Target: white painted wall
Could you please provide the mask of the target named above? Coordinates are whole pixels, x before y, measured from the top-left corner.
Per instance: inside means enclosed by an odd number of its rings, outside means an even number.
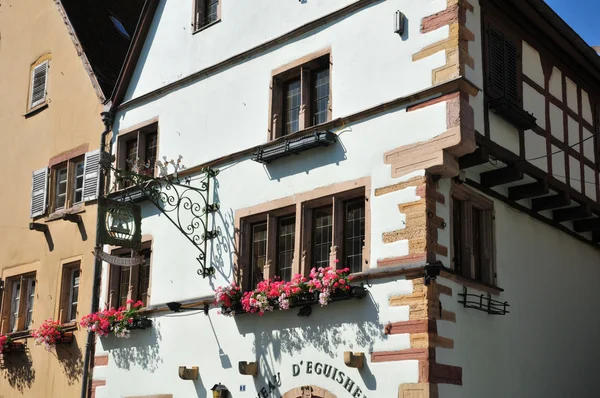
[[[352,396],[338,382],[315,374],[306,374],[307,361],[330,365],[349,376],[366,397],[392,397],[397,395],[399,383],[413,383],[418,381],[418,361],[407,361],[392,363],[371,363],[369,352],[373,350],[409,348],[409,341],[406,335],[385,336],[383,327],[388,322],[408,320],[408,307],[387,307],[388,295],[411,292],[413,282],[404,280],[380,280],[370,289],[371,295],[360,301],[356,300],[333,303],[323,308],[315,308],[309,318],[298,317],[295,311],[268,313],[261,317],[257,315],[244,315],[232,318],[219,315],[217,309],[212,309],[207,317],[203,312],[173,314],[157,317],[152,329],[133,332],[130,340],[119,340],[113,337],[99,339],[102,347],[109,352],[109,366],[94,368],[94,379],[107,379],[107,386],[97,388],[96,398],[108,398],[168,393],[176,397],[208,397],[214,384],[221,382],[229,388],[233,397],[256,397],[262,387],[268,386],[268,381],[278,374],[282,383],[275,392],[281,394],[303,385],[315,385],[325,388],[340,397]],[[343,351],[366,352],[366,364],[363,370],[345,367],[343,360]],[[177,372],[179,366],[198,366],[201,377],[199,381],[187,381],[179,379]],[[258,361],[260,366],[259,377],[240,375],[237,368],[240,361]],[[299,364],[303,361],[301,375],[293,376],[293,364]],[[393,368],[394,378],[377,377],[383,373],[389,374]],[[246,392],[239,392],[242,385],[246,386]]]
[[[505,291],[493,299],[509,302],[511,313],[504,316],[494,316],[471,309],[464,309],[458,301],[463,286],[442,278],[439,283],[453,288],[453,297],[441,296],[442,308],[456,313],[456,323],[438,322],[438,335],[454,339],[454,350],[437,349],[437,362],[463,367],[463,387],[439,385],[439,393],[442,398],[475,397],[497,398],[512,397],[573,397],[590,398],[598,396],[594,382],[598,372],[597,358],[600,354],[600,345],[597,338],[600,327],[600,319],[596,316],[598,301],[595,285],[600,276],[600,252],[552,228],[517,211],[498,201],[494,201],[495,216],[497,283]]]
[[[280,371],[282,384],[279,393],[310,383],[328,389],[339,397],[350,396],[337,382],[309,375],[293,377],[291,364],[307,360],[318,361],[348,372],[367,397],[397,396],[400,382],[418,382],[418,361],[370,364],[361,373],[343,366],[343,352],[349,349],[366,352],[410,348],[408,335],[384,336],[383,327],[389,321],[408,320],[408,307],[388,308],[388,296],[411,288],[405,280],[373,282],[369,299],[339,303],[314,311],[310,318],[298,318],[295,311],[227,318],[212,310],[208,318],[202,313],[157,316],[152,330],[132,332],[131,340],[99,339],[97,354],[109,353],[109,366],[94,368],[94,380],[107,380],[107,386],[96,389],[96,398],[166,393],[173,393],[175,397],[204,397],[213,385],[223,381],[237,397],[254,397],[267,382],[267,377]],[[333,62],[331,79],[333,118],[342,117],[432,86],[432,70],[446,64],[444,51],[414,63],[411,55],[426,46],[448,37],[448,27],[421,35],[420,19],[446,8],[446,0],[434,0],[418,3],[408,0],[385,0],[216,74],[117,114],[114,129],[115,133],[158,116],[160,156],[183,156],[185,165],[189,167],[266,142],[269,110],[269,86],[273,69],[330,46]],[[223,233],[209,244],[209,262],[218,270],[214,278],[204,279],[196,274],[198,252],[167,219],[149,205],[143,206],[143,233],[154,236],[150,305],[211,295],[216,287],[233,281],[234,226],[235,210],[342,182],[370,176],[371,242],[369,263],[374,267],[378,259],[408,254],[408,241],[382,244],[382,233],[404,228],[405,216],[398,211],[398,204],[419,200],[414,187],[376,197],[373,190],[421,175],[423,171],[392,180],[390,166],[383,164],[383,153],[398,147],[432,138],[446,131],[446,104],[441,103],[408,113],[402,107],[338,129],[339,144],[326,148],[317,149],[264,166],[247,157],[221,166],[213,196],[222,205],[212,224]],[[320,0],[277,2],[258,0],[251,7],[224,0],[221,22],[195,35],[190,34],[191,5],[173,1],[161,2],[127,97],[134,98],[253,47],[351,3],[347,0]],[[252,361],[259,358],[261,369],[258,379],[238,374],[237,361]],[[195,383],[177,378],[177,367],[200,366],[201,380]],[[393,17],[399,8],[408,18],[408,31],[402,38],[393,32]],[[238,392],[240,385],[246,385],[246,392]],[[380,377],[392,371],[395,377]]]

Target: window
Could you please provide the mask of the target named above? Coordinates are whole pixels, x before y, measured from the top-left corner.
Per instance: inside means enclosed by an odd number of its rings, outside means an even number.
[[[51,168],[51,177],[53,182],[52,186],[51,205],[51,212],[69,208],[83,201],[84,187],[84,174],[85,166],[84,155],[62,163]]]
[[[194,0],[194,15],[193,26],[195,32],[200,30],[220,20],[220,0]]]
[[[453,257],[453,268],[459,275],[491,285],[495,284],[494,259],[494,228],[493,203],[488,199],[464,186],[453,183],[452,192],[452,235]]]
[[[80,280],[80,263],[79,261],[67,264],[63,268],[61,290],[59,318],[61,323],[66,323],[75,321],[77,319],[78,299]]]
[[[47,85],[49,65],[49,61],[47,60],[43,62],[32,67],[31,76],[31,82],[29,104],[29,109],[35,108],[46,103],[47,97]]]
[[[322,55],[318,53],[315,58],[297,65],[301,61],[294,63],[287,69],[275,72],[272,83],[271,126],[271,139],[291,134],[309,127],[321,124],[331,120],[330,87],[330,54]]]
[[[8,333],[29,330],[33,317],[33,310],[35,298],[35,290],[36,284],[35,273],[32,273],[9,278],[6,281],[5,292],[7,292],[4,297],[3,308],[3,319],[8,318],[8,322],[3,322],[2,333]]]
[[[144,303],[144,307],[148,305],[149,301],[150,276],[151,260],[151,246],[150,242],[142,243],[142,250],[140,255],[144,258],[144,262],[140,265],[128,266],[121,266],[111,265],[109,281],[110,285],[109,305],[116,308],[122,306],[127,306],[127,300],[141,301]],[[122,257],[130,257],[137,256],[136,252],[132,250],[117,249],[112,254]]]
[[[519,64],[520,62],[520,49],[517,44],[518,40],[511,38],[509,34],[488,25],[487,46],[487,64],[489,97],[493,99],[501,98],[521,104],[521,97],[520,90],[518,86],[518,76],[520,72]]]
[[[48,207],[51,213],[70,208],[85,201],[96,200],[98,193],[100,152],[97,150],[85,153],[87,145],[81,147],[56,156],[50,160],[51,167],[45,167],[34,172],[32,176],[31,213],[31,219],[45,214]],[[76,156],[71,158],[67,156]]]
[[[126,170],[153,177],[157,159],[158,141],[157,125],[155,124],[125,134],[119,138],[117,166],[120,169]],[[129,187],[131,184],[125,181],[121,181],[119,186],[121,189]]]
[[[367,259],[363,259],[367,226],[365,191],[364,187],[314,199],[310,194],[304,201],[301,194],[296,204],[277,208],[244,217],[239,222],[241,234],[239,263],[243,269],[242,282],[245,289],[252,289],[260,280],[276,277],[288,282],[296,272],[307,276],[312,267],[326,267],[337,263],[338,268],[349,268],[354,273],[362,271]],[[247,214],[253,211],[244,209],[243,213]]]

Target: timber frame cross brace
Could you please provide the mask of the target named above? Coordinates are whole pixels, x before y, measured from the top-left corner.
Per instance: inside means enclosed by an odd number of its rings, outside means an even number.
[[[207,257],[207,243],[220,235],[220,229],[209,229],[209,215],[219,210],[219,203],[210,203],[211,180],[218,175],[218,170],[207,168],[203,171],[201,177],[197,179],[199,187],[191,186],[191,179],[186,179],[183,184],[177,175],[157,178],[112,167],[114,157],[105,152],[101,156],[100,166],[105,176],[112,172],[115,179],[112,187],[106,196],[118,200],[134,202],[147,199],[163,214],[168,218],[171,222],[200,252],[197,260],[201,266],[197,273],[205,278],[215,274],[215,267],[206,265]]]

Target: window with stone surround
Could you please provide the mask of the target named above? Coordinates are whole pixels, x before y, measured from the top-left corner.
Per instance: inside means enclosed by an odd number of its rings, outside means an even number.
[[[337,192],[319,197],[312,193],[297,195],[295,200],[286,198],[263,205],[241,210],[245,216],[238,219],[241,249],[238,259],[240,278],[245,289],[251,289],[263,279],[278,277],[285,281],[291,280],[292,276],[297,273],[307,276],[311,268],[333,266],[340,269],[348,267],[353,273],[362,272],[368,261],[367,233],[369,222],[365,186],[349,190]]]
[[[109,289],[108,306],[116,308],[127,305],[128,300],[139,301],[143,301],[144,307],[148,306],[150,293],[151,253],[151,242],[143,242],[141,254],[129,249],[117,249],[112,251],[111,254],[123,257],[131,257],[135,255],[140,255],[144,257],[144,261],[142,264],[133,266],[124,266],[110,265],[109,276]]]
[[[31,326],[35,298],[36,278],[36,273],[34,272],[8,278],[5,282],[4,292],[2,304],[2,329],[0,332],[3,334],[29,330]]]
[[[79,295],[80,275],[81,273],[79,260],[63,265],[59,312],[59,321],[62,323],[72,322],[77,319]]]
[[[452,267],[457,274],[467,278],[495,286],[495,262],[494,239],[494,217],[493,202],[462,184],[453,183],[451,195],[452,257]]]
[[[120,169],[152,177],[156,175],[155,170],[158,153],[158,123],[153,123],[146,126],[119,135],[118,141],[117,158],[117,168]],[[132,185],[131,181],[119,181],[119,188],[123,189]]]
[[[318,125],[331,120],[331,86],[330,82],[331,70],[331,64],[329,50],[315,53],[277,69],[273,73],[271,88],[271,117],[270,136],[271,140],[303,130],[309,127]]]

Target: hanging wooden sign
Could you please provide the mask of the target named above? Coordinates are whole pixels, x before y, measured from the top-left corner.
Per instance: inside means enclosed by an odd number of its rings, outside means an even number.
[[[145,260],[145,256],[140,256],[136,254],[131,257],[121,257],[109,254],[105,252],[98,248],[96,248],[94,252],[93,251],[94,256],[112,265],[125,267],[129,267],[144,264]]]

